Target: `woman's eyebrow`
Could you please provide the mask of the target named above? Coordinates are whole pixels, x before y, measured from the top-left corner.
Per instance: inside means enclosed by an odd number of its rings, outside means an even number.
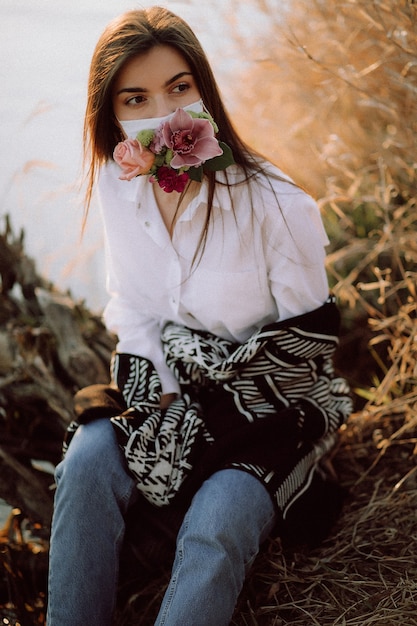
[[[148,91],[146,88],[138,87],[126,87],[117,91],[116,95],[119,95],[123,93],[145,93]],[[168,86],[184,76],[192,76],[192,72],[184,71],[180,72],[168,80],[164,83],[164,87]]]
[[[119,95],[123,93],[144,93],[148,91],[144,88],[136,87],[125,87],[127,88],[123,88],[117,91],[116,95]]]
[[[165,82],[164,85],[164,86],[168,86],[177,80],[183,77],[184,76],[192,76],[192,72],[186,71],[182,71],[184,72],[180,72],[170,79]]]

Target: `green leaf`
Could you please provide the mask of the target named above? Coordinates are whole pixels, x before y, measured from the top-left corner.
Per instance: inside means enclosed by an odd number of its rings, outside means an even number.
[[[170,166],[171,160],[173,159],[174,153],[172,149],[168,148],[165,153],[164,157],[164,161],[167,166]]]
[[[234,163],[234,160],[232,152],[229,146],[222,142],[218,142],[223,151],[223,154],[217,157],[212,158],[204,163],[204,169],[207,171],[216,171],[226,169],[230,165]]]
[[[157,154],[155,157],[154,166],[158,168],[164,165],[165,161],[165,154]]]
[[[203,174],[203,170],[202,166],[198,167],[192,167],[186,171],[189,175],[189,178],[197,182],[201,182],[202,180]]]

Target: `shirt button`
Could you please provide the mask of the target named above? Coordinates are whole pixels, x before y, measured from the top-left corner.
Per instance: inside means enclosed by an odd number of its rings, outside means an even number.
[[[149,221],[145,221],[145,227],[148,228],[149,228],[151,224],[150,223]]]

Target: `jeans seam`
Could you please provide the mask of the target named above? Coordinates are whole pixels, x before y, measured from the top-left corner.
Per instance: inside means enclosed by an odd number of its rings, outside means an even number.
[[[259,513],[248,517],[245,524],[245,515],[239,516],[240,524],[244,524],[237,535],[233,530],[234,526],[230,527],[232,543],[228,546],[234,550],[233,546],[237,544],[238,550],[232,559],[234,563],[233,567],[238,574],[237,579],[242,575],[244,579],[259,551],[261,543],[266,539],[273,527],[276,517],[276,513],[273,502],[264,485],[260,485],[265,490],[263,495],[256,486],[243,481],[242,485],[246,485],[249,492],[253,488],[257,494],[257,505],[259,505]],[[190,553],[196,557],[195,546],[190,551],[186,539],[196,523],[196,529],[199,530],[199,514],[195,519],[190,515],[193,510],[191,505],[184,519],[177,541],[177,549],[171,579],[165,592],[163,601],[155,625],[160,626],[178,623],[177,608],[182,617],[182,623],[188,622],[186,616],[191,620],[188,609],[197,610],[195,606],[187,601],[187,589],[184,585],[184,576],[190,575],[189,567],[185,573],[183,567],[190,557]],[[220,502],[225,502],[224,483],[220,491],[221,497]],[[229,600],[234,591],[225,595]],[[207,507],[209,501],[203,499],[203,504]],[[243,498],[240,506],[245,506]],[[215,602],[216,610],[220,609]],[[212,497],[217,493],[212,491]],[[187,610],[184,612],[184,602]],[[253,476],[253,480],[259,483]],[[246,525],[250,524],[250,530]],[[180,601],[183,606],[178,605]],[[211,605],[208,611],[212,610]],[[217,615],[222,615],[221,611]]]
[[[273,511],[269,518],[263,525],[261,530],[259,534],[259,540],[258,547],[254,554],[246,561],[244,563],[245,571],[248,572],[252,565],[255,559],[259,553],[260,547],[267,538],[272,529],[273,525],[275,522],[275,511]],[[269,525],[270,527],[269,532],[265,532]]]
[[[160,626],[164,625],[169,612],[176,589],[178,577],[178,571],[181,567],[184,561],[184,541],[182,537],[177,544],[176,557],[178,560],[178,565],[175,570],[175,572],[171,577],[168,588],[166,592],[166,600],[164,609],[161,613],[159,622]],[[186,514],[183,523],[184,530],[188,530],[188,518]]]

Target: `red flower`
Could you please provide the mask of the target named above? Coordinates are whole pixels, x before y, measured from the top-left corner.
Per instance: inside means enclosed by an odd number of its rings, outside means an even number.
[[[169,167],[163,166],[158,169],[157,176],[157,181],[159,185],[165,192],[169,193],[173,191],[176,191],[180,193],[184,191],[189,179],[189,175],[185,172],[181,174],[174,170]]]

